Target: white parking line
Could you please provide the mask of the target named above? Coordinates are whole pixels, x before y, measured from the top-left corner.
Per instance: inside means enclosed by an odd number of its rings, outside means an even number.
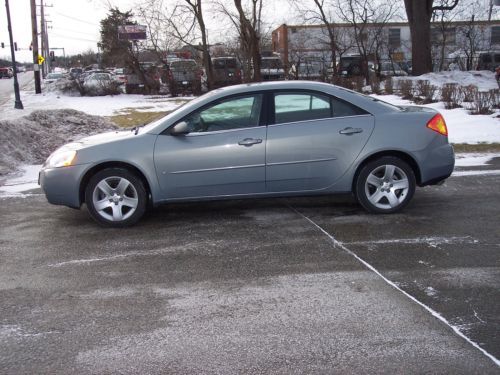
[[[460,177],[468,176],[489,175],[500,175],[500,170],[465,170],[461,171],[454,171],[450,177]]]
[[[424,308],[436,318],[441,321],[455,332],[455,333],[481,352],[491,360],[498,366],[500,367],[500,360],[482,348],[476,343],[463,334],[456,326],[452,325],[449,321],[434,310],[421,302],[381,274],[376,268],[361,258],[359,256],[349,249],[341,242],[312,220],[290,205],[288,207],[301,216],[323,233],[332,241],[334,247],[338,247],[343,250],[363,264],[367,268],[376,274],[389,285],[400,292],[413,301]]]

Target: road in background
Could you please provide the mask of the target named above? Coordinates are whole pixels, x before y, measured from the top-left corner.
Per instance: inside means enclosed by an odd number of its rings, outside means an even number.
[[[14,106],[14,82],[13,78],[8,79],[6,78],[0,78],[0,107],[10,100],[12,100],[12,106]],[[24,90],[22,88],[35,79],[34,78],[33,72],[25,72],[23,73],[18,73],[18,79],[20,90]],[[21,102],[22,100],[22,94],[21,92]]]

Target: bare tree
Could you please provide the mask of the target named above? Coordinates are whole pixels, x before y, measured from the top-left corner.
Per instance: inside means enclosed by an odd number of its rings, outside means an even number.
[[[408,20],[410,28],[412,44],[412,75],[420,75],[432,71],[431,38],[431,18],[433,13],[437,11],[444,11],[451,10],[457,6],[459,0],[441,0],[438,5],[434,5],[435,0],[404,0]]]
[[[213,73],[207,29],[205,22],[203,4],[202,0],[179,0],[172,2],[161,0],[142,0],[138,8],[141,18],[147,25],[149,30],[150,44],[158,51],[166,52],[169,47],[173,46],[178,47],[182,44],[188,45],[195,50],[200,52],[202,57],[201,60],[207,75],[207,85],[210,90],[213,86]],[[172,42],[174,38],[178,43]]]
[[[474,69],[474,63],[476,59],[477,50],[489,50],[491,45],[487,42],[486,31],[486,26],[480,22],[481,19],[485,20],[487,16],[487,12],[480,0],[472,0],[467,2],[467,7],[464,6],[461,15],[465,20],[464,24],[457,28],[457,46],[459,50],[459,54],[465,57],[465,66],[466,70]]]
[[[261,20],[262,14],[263,4],[262,0],[249,0],[243,5],[241,0],[234,0],[235,9],[229,8],[224,1],[220,1],[216,2],[219,12],[226,17],[237,30],[240,47],[240,59],[243,69],[243,78],[244,82],[261,81],[261,74],[260,70],[261,62],[261,52],[260,54],[262,24]]]
[[[299,13],[303,16],[306,21],[314,23],[319,22],[323,25],[326,38],[325,42],[328,46],[331,55],[330,58],[333,70],[333,74],[337,74],[336,59],[338,50],[336,32],[337,30],[333,21],[333,15],[331,12],[335,3],[331,0],[312,0],[312,4],[305,2],[302,0],[289,0],[297,9]]]
[[[337,7],[338,14],[343,21],[350,24],[355,44],[364,64],[364,75],[368,84],[370,81],[370,72],[368,68],[368,62],[370,58],[374,60],[380,60],[381,49],[383,44],[383,31],[388,22],[391,21],[397,12],[396,3],[390,2],[376,3],[372,0],[342,0]]]
[[[261,16],[262,8],[262,0],[250,0],[251,4],[250,17],[248,17],[247,12],[243,8],[241,0],[233,0],[239,16],[240,33],[242,45],[247,51],[249,56],[251,57],[253,68],[253,81],[261,81],[261,73],[260,68],[261,64],[260,43]]]

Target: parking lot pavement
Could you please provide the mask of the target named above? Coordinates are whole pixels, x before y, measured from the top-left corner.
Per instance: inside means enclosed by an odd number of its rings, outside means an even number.
[[[124,230],[103,229],[92,223],[84,212],[50,205],[39,195],[0,201],[0,373],[339,373],[498,373],[500,298],[500,239],[498,213],[500,202],[500,174],[451,177],[444,186],[419,189],[411,205],[401,214],[381,216],[368,215],[347,196],[221,202],[169,205],[156,210],[135,227]],[[461,338],[452,327],[466,336]],[[429,309],[443,317],[436,318]]]

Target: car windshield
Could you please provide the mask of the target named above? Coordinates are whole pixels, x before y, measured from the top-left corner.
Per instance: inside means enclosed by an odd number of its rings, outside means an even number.
[[[282,64],[280,59],[274,58],[266,59],[265,57],[261,62],[261,68],[268,69],[280,69],[282,68]]]

